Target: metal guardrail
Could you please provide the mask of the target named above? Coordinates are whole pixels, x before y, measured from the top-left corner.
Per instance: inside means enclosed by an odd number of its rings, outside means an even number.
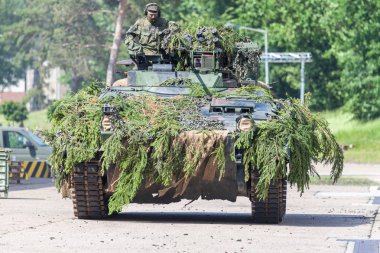
[[[4,193],[3,194],[6,199],[8,197],[9,183],[9,159],[11,151],[12,150],[6,149],[0,149],[0,193]]]
[[[300,96],[301,103],[302,105],[304,101],[305,85],[305,63],[312,62],[312,57],[311,53],[307,52],[269,52],[271,53],[265,52],[261,57],[261,61],[265,62],[265,64],[272,63],[300,63],[301,65],[301,75]]]
[[[269,53],[265,53],[261,55],[261,61],[272,63],[295,63],[308,62],[312,62],[312,57],[311,53],[307,52],[271,52]]]

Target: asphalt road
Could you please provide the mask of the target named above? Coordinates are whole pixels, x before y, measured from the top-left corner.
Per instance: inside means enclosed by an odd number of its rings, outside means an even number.
[[[61,198],[49,179],[32,179],[19,185],[12,184],[8,199],[0,199],[0,252],[279,252],[284,253],[303,252],[366,253],[379,252],[380,230],[380,219],[377,215],[380,204],[380,190],[376,187],[311,186],[301,197],[294,187],[288,191],[287,213],[283,222],[279,225],[252,224],[250,216],[250,201],[246,198],[240,198],[235,203],[217,200],[211,201],[199,200],[191,203],[184,201],[167,205],[146,205],[131,204],[115,217],[104,220],[79,220],[74,218],[71,200]]]

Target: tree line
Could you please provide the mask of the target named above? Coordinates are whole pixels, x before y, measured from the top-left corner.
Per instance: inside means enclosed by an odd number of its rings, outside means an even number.
[[[181,23],[192,23],[196,25],[209,25],[219,22],[264,29],[268,31],[269,52],[312,52],[313,62],[306,65],[306,88],[312,95],[311,105],[314,110],[334,109],[343,106],[359,119],[370,120],[380,116],[380,39],[380,2],[373,0],[333,0],[329,1],[319,0],[307,1],[291,0],[283,2],[272,0],[211,0],[207,1],[195,0],[168,0],[155,2],[160,3],[163,17]],[[0,0],[0,83],[3,87],[14,84],[17,79],[23,76],[27,67],[35,68],[42,77],[48,66],[59,66],[65,70],[64,82],[70,84],[71,90],[78,91],[84,81],[93,80],[105,81],[111,50],[118,41],[114,39],[117,18],[120,14],[120,3],[124,2],[123,8],[125,12],[121,32],[121,38],[130,25],[143,14],[144,5],[151,1],[123,0],[11,0]],[[299,66],[294,64],[270,64],[270,78],[274,91],[281,97],[298,97],[300,73]],[[263,47],[263,34],[246,32],[245,33]],[[118,60],[128,58],[126,47],[121,43],[120,50],[116,51]]]

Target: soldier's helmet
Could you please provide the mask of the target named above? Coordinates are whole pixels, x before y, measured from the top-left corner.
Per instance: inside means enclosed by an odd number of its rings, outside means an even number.
[[[148,12],[149,11],[153,12],[157,12],[158,13],[158,17],[160,17],[160,8],[158,4],[156,3],[148,3],[145,7],[144,11],[144,15],[146,16]]]

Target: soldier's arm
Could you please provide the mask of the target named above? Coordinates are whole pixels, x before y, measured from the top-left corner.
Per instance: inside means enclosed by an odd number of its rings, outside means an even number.
[[[140,43],[140,35],[139,22],[137,21],[134,25],[130,27],[126,34],[125,43],[127,45],[129,52],[134,54],[142,52],[142,47]]]

